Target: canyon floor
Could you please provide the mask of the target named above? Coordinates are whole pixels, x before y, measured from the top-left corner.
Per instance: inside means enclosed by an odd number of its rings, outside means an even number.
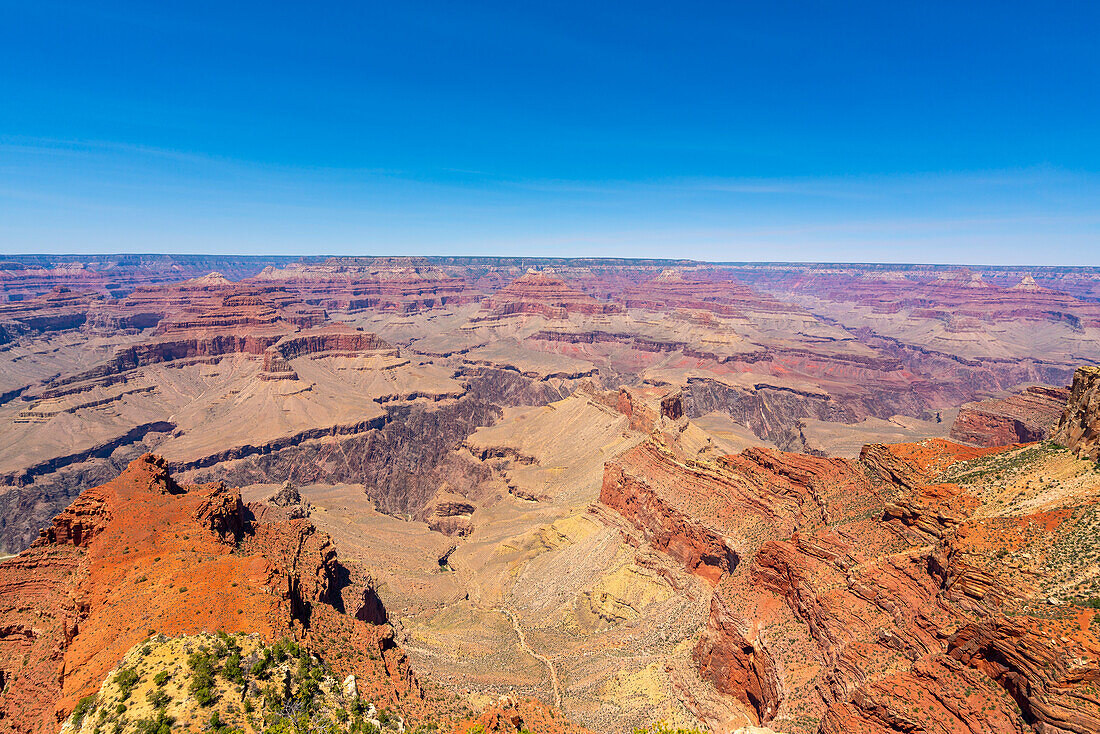
[[[274,641],[283,633],[343,656],[324,676],[356,670],[411,720],[518,729],[568,720],[595,731],[627,731],[659,721],[722,733],[753,725],[786,732],[990,731],[1087,732],[1100,726],[1093,600],[1100,598],[1095,532],[1096,390],[1086,366],[1100,363],[1099,273],[1086,268],[966,271],[936,266],[719,265],[671,261],[455,259],[180,260],[132,257],[53,264],[12,259],[0,277],[0,551],[1,569],[32,564],[48,589],[36,621],[21,616],[0,634],[0,728],[12,726],[19,701],[34,702],[38,722],[61,721],[137,640],[141,617],[102,661],[93,649],[109,607],[140,592],[131,575],[98,578],[94,558],[110,567],[143,540],[110,541],[128,536],[126,512],[107,491],[94,522],[65,520],[63,538],[42,534],[86,489],[110,483],[149,452],[173,486],[239,488],[241,521],[225,519],[203,551],[234,583],[264,587],[220,627]],[[297,591],[313,566],[287,560],[282,523],[323,537],[323,581],[310,598]],[[40,593],[13,577],[0,583],[0,606],[14,614]],[[311,623],[363,642],[353,655],[316,631]],[[217,631],[176,621],[156,630],[169,636]],[[37,659],[32,688],[19,688],[22,655]],[[268,598],[275,577],[290,579],[283,601]],[[170,569],[150,550],[149,578]],[[294,511],[268,500],[293,489]],[[45,683],[58,663],[63,671],[57,692]],[[255,560],[237,568],[235,551]]]

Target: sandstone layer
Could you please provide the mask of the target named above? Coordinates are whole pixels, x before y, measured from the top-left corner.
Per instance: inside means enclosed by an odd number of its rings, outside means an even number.
[[[894,446],[868,446],[861,461],[832,460],[754,449],[715,460],[692,458],[666,430],[607,465],[601,499],[644,532],[647,541],[714,585],[709,624],[694,650],[698,670],[721,692],[740,701],[751,723],[791,732],[1012,731],[1092,732],[1100,723],[1100,705],[1091,682],[1100,678],[1100,644],[1089,600],[1097,593],[1097,550],[1093,540],[1064,557],[1066,538],[1081,538],[1093,527],[1100,473],[1051,444],[995,449],[972,449],[943,441]],[[727,713],[701,706],[697,714],[716,730],[733,729]]]
[[[1070,394],[1069,389],[1033,386],[1003,399],[993,399],[965,405],[960,410],[953,424],[949,436],[956,441],[983,446],[999,446],[1036,441],[1050,438],[1064,410]]]

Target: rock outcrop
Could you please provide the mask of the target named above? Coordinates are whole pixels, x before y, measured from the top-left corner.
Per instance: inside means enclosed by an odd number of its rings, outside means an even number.
[[[953,424],[949,435],[952,440],[982,446],[999,446],[1036,441],[1049,438],[1061,417],[1070,393],[1069,388],[1056,388],[1040,386],[1032,386],[1004,399],[987,400],[965,405],[961,408]]]
[[[1089,540],[1100,505],[1090,489],[1072,497],[1055,494],[1045,475],[1072,458],[1052,445],[973,448],[940,439],[911,444],[867,446],[858,462],[755,449],[719,459],[692,460],[684,456],[676,432],[668,426],[655,430],[648,441],[607,464],[601,502],[619,511],[649,543],[715,584],[709,621],[692,654],[699,674],[740,705],[753,724],[803,734],[853,732],[1083,732],[1096,730],[1100,707],[1094,684],[1100,674],[1100,640],[1091,606],[1077,601],[1100,581],[1090,559],[1100,552]],[[994,492],[1003,481],[1015,482],[1034,508],[1029,515],[1004,514]],[[721,568],[702,562],[720,538],[740,562]],[[1100,486],[1100,475],[1079,461],[1071,471],[1084,473],[1092,487]]]
[[[254,522],[241,502],[239,492],[219,484],[184,487],[175,483],[160,459],[149,454],[136,461],[114,481],[87,490],[45,530],[28,551],[0,564],[0,615],[4,619],[0,645],[0,665],[6,684],[0,696],[0,730],[53,732],[81,697],[93,692],[126,651],[154,631],[171,636],[213,629],[254,633],[270,641],[289,635],[321,646],[334,637],[349,640],[337,663],[342,672],[372,683],[383,700],[405,700],[414,711],[422,693],[400,650],[393,645],[391,629],[361,622],[356,613],[366,597],[361,590],[350,589],[331,542],[307,521]]]
[[[481,295],[471,289],[464,278],[451,276],[421,258],[389,259],[329,258],[319,263],[296,263],[284,268],[267,267],[253,278],[253,282],[277,285],[300,296],[308,302],[330,310],[360,311],[368,308],[384,312],[409,313],[475,302]]]
[[[190,278],[201,279],[212,271],[218,271],[230,280],[238,280],[257,274],[265,265],[290,263],[294,258],[276,256],[158,255],[114,254],[110,255],[6,255],[0,265],[0,300],[11,302],[26,301],[57,288],[66,288],[75,291],[93,291],[99,294],[120,297],[141,286],[178,282]]]
[[[644,462],[660,474],[666,459],[653,444],[645,444],[619,461],[607,464],[600,496],[602,503],[617,510],[640,529],[649,543],[680,561],[687,570],[715,584],[738,565],[738,555],[715,530],[707,527],[676,507],[674,498],[662,495],[660,485],[628,470]],[[702,472],[692,478],[698,485],[711,478]]]
[[[778,314],[802,310],[776,300],[770,296],[757,292],[732,278],[726,273],[712,269],[707,270],[675,268],[668,268],[652,279],[636,286],[625,288],[620,297],[627,307],[661,311],[675,309],[685,309],[707,311],[729,317],[743,317],[748,311]]]
[[[489,299],[488,306],[491,316],[499,317],[517,314],[536,314],[551,319],[563,319],[569,314],[611,314],[623,310],[620,305],[612,303],[602,303],[566,284],[564,280],[551,271],[531,270],[497,292]]]
[[[1100,367],[1082,367],[1075,373],[1070,395],[1063,415],[1059,420],[1053,436],[1054,440],[1072,449],[1079,455],[1096,460],[1100,459]]]

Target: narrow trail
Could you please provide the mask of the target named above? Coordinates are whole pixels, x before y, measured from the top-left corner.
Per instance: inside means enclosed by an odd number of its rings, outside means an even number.
[[[547,667],[549,671],[553,689],[555,707],[562,708],[559,684],[555,666],[552,661],[547,657],[534,651],[528,644],[523,630],[516,615],[511,610],[504,608],[496,608],[495,610],[505,615],[510,621],[518,637],[521,648],[530,655],[544,663]]]

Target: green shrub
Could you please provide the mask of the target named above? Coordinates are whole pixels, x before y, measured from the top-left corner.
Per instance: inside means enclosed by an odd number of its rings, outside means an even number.
[[[189,656],[188,663],[192,674],[192,678],[189,689],[201,706],[208,706],[213,704],[215,700],[213,691],[215,670],[213,661],[207,651],[203,648]]]
[[[96,704],[95,694],[84,697],[80,699],[74,708],[72,716],[73,718],[74,729],[79,730],[85,716],[94,709]]]
[[[133,689],[139,681],[140,677],[134,669],[124,668],[117,674],[115,679],[120,691],[122,700],[127,700]]]
[[[154,708],[161,709],[166,707],[171,700],[167,693],[162,690],[154,689],[147,692],[147,700]]]
[[[259,658],[252,666],[250,670],[251,675],[256,678],[266,679],[268,673],[268,669],[272,663],[272,653],[270,648],[265,648],[262,652]]]
[[[167,715],[162,708],[155,719],[141,720],[135,723],[135,734],[172,734],[172,726],[175,722],[174,718]]]
[[[223,677],[237,684],[244,683],[244,674],[241,665],[241,657],[239,652],[235,652],[229,656],[223,667],[222,672]]]

